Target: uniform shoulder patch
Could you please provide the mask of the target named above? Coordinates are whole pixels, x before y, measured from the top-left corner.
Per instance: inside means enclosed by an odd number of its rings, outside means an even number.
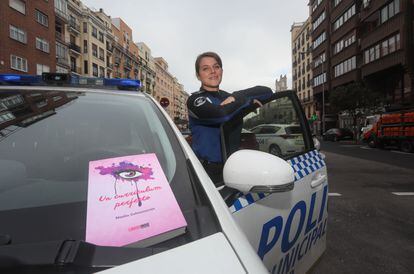
[[[193,104],[194,104],[195,107],[198,107],[204,104],[205,104],[205,103],[207,100],[207,98],[203,96],[201,96],[195,99]]]

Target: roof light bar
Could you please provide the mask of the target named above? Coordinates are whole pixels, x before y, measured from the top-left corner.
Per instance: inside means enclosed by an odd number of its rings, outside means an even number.
[[[14,85],[33,84],[40,84],[38,85],[46,84],[78,86],[102,86],[109,87],[114,86],[119,89],[126,90],[138,90],[141,86],[140,80],[126,79],[100,78],[92,77],[74,76],[74,75],[58,73],[43,73],[42,76],[23,75],[13,74],[0,74],[0,83],[10,84]]]
[[[0,83],[15,84],[31,84],[40,83],[41,81],[41,77],[39,76],[28,75],[10,74],[0,74]]]

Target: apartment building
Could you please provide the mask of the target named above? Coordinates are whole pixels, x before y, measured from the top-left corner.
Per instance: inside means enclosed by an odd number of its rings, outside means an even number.
[[[312,0],[310,2],[312,26],[312,54],[314,62],[313,73],[313,90],[318,109],[323,109],[323,101],[325,101],[327,127],[336,126],[336,119],[330,112],[328,103],[329,91],[341,86],[357,81],[363,81],[369,88],[380,93],[388,105],[403,106],[414,106],[414,95],[413,88],[414,84],[413,29],[413,10],[414,0],[380,0],[376,1],[366,0],[359,1],[353,0]],[[316,66],[319,62],[322,65]]]
[[[160,57],[153,58],[155,62],[156,82],[154,92],[154,98],[159,102],[162,98],[166,98],[169,100],[170,104],[166,109],[170,117],[174,117],[174,90],[173,92],[174,86],[174,76],[171,75],[168,70],[168,63],[164,58]]]
[[[401,107],[407,106],[414,107],[414,49],[413,34],[414,19],[413,15],[414,9],[414,1],[410,0],[375,1],[363,0],[360,12],[360,51],[361,55],[360,60],[361,76],[370,87],[381,92],[385,97],[390,106]]]
[[[103,9],[99,9],[99,11],[97,11],[93,12],[96,17],[105,25],[105,30],[104,37],[105,35],[104,41],[105,39],[105,53],[106,73],[106,77],[108,78],[112,78],[113,76],[114,67],[113,62],[113,56],[115,39],[115,35],[113,34],[112,27],[112,21],[111,17],[104,12]]]
[[[188,114],[186,104],[187,100],[189,96],[184,90],[184,86],[178,82],[178,79],[174,77],[174,87],[173,92],[174,100],[173,109],[174,117],[173,115],[174,122],[178,125],[183,125],[188,123]]]
[[[141,88],[142,91],[154,96],[155,80],[156,75],[155,70],[155,64],[154,59],[151,54],[151,49],[143,42],[136,43],[138,48],[139,62],[140,67],[139,68],[139,78],[141,82],[142,87]]]
[[[70,70],[71,74],[78,75],[82,75],[83,73],[82,69],[83,61],[83,54],[81,46],[83,42],[81,26],[83,9],[82,11],[82,2],[78,0],[68,0],[68,17],[67,32],[69,36],[69,56]]]
[[[305,111],[306,116],[309,118],[314,114],[318,112],[315,105],[312,83],[313,78],[312,67],[318,67],[321,63],[321,59],[317,62],[313,63],[311,51],[312,44],[312,40],[311,36],[312,30],[311,18],[310,17],[304,22],[298,23],[294,23],[291,28],[292,58],[292,86],[294,90],[296,90],[298,96]],[[320,113],[318,113],[320,118]]]
[[[138,47],[133,41],[132,33],[132,29],[120,18],[112,18],[112,30],[115,37],[114,46],[113,60],[114,64],[114,77],[119,78],[139,79],[139,62]]]
[[[56,72],[63,73],[69,73],[70,69],[69,54],[69,47],[70,43],[68,39],[68,33],[66,29],[68,22],[69,17],[68,16],[68,5],[67,0],[54,0],[55,10],[55,22],[56,56]]]
[[[4,0],[0,2],[0,36],[2,36],[0,50],[0,73],[35,74],[39,75],[43,72],[53,72],[56,70],[55,45],[55,9],[53,1],[34,1],[12,0]]]

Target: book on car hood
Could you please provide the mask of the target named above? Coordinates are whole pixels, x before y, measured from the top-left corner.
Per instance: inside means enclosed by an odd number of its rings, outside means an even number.
[[[99,160],[89,162],[88,193],[86,231],[86,242],[104,246],[122,246],[129,245],[143,247],[153,245],[185,233],[187,223],[158,160],[155,154],[151,153]]]

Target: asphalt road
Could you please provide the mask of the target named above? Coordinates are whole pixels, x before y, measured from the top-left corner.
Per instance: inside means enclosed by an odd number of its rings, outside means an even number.
[[[363,146],[347,142],[332,143],[328,142],[322,142],[321,151],[326,155],[329,183],[329,198],[328,207],[329,213],[327,243],[327,249],[319,262],[310,273],[367,273],[414,273],[414,153],[408,154],[390,150],[369,149]]]

